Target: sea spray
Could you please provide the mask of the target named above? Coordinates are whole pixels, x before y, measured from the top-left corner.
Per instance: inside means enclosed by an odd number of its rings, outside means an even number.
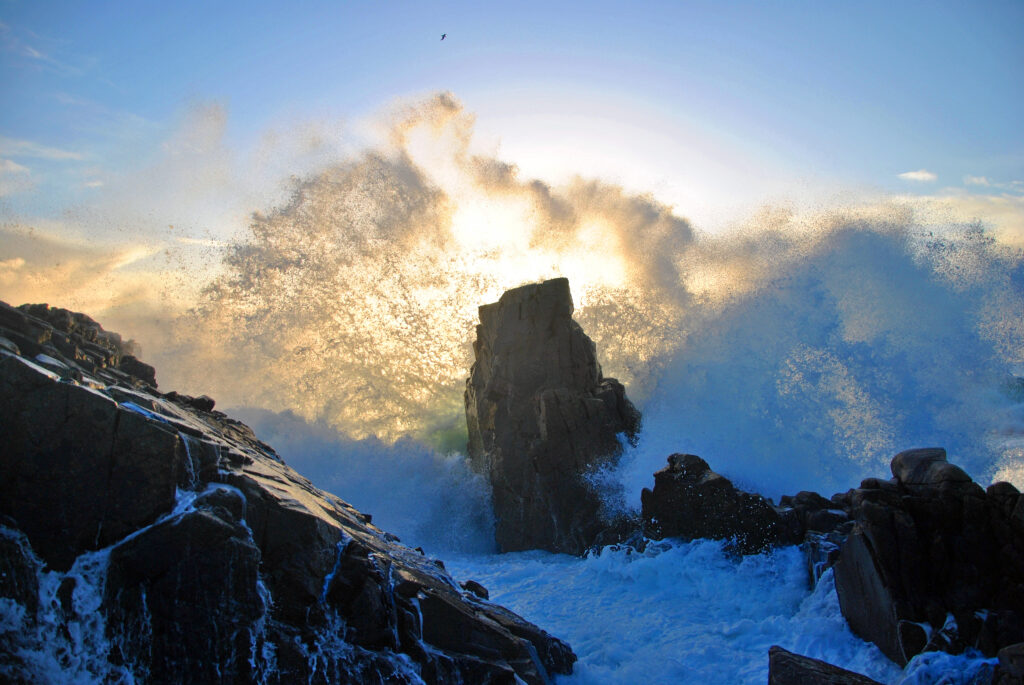
[[[807,488],[830,494],[856,485],[864,476],[888,477],[888,459],[906,446],[945,445],[953,460],[985,484],[1021,457],[1002,437],[1013,400],[999,390],[1021,354],[1020,321],[1024,306],[1019,279],[1021,260],[971,236],[934,243],[905,229],[854,223],[833,229],[807,254],[726,304],[689,311],[692,332],[674,353],[644,409],[645,428],[640,445],[622,467],[627,495],[635,498],[670,452],[685,451],[703,455],[716,469],[746,487],[773,497]]]
[[[195,306],[148,348],[171,387],[215,395],[223,406],[253,405],[272,412],[287,410],[353,438],[414,439],[446,452],[464,448],[463,394],[478,307],[517,285],[556,276],[569,277],[579,322],[596,342],[606,375],[618,377],[646,417],[644,439],[620,475],[631,502],[668,453],[681,450],[699,453],[728,478],[773,497],[800,489],[842,490],[869,476],[884,476],[888,457],[909,445],[938,444],[982,483],[999,474],[1020,483],[1022,453],[998,442],[1008,401],[998,387],[1024,367],[1024,269],[1021,252],[996,242],[981,225],[923,224],[898,204],[842,208],[806,215],[767,211],[730,233],[711,235],[700,233],[673,208],[599,180],[580,178],[558,187],[521,176],[513,164],[472,153],[473,118],[447,93],[397,112],[388,142],[296,181],[288,202],[254,213],[249,230],[226,246],[221,270],[211,273]]]
[[[248,408],[231,411],[253,428],[262,439],[272,444],[288,464],[326,490],[337,494],[361,511],[372,515],[375,525],[397,535],[408,545],[422,547],[434,554],[445,552],[487,553],[495,550],[493,516],[490,503],[490,488],[481,475],[472,472],[467,461],[460,454],[444,454],[407,438],[390,444],[374,438],[354,440],[340,434],[333,428],[322,423],[312,424],[289,412],[277,413]]]

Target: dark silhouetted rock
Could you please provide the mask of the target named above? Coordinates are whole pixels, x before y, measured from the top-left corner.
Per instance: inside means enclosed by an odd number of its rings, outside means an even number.
[[[737,551],[745,554],[758,552],[780,542],[793,543],[800,541],[788,539],[786,528],[778,511],[763,497],[739,490],[726,478],[714,472],[702,458],[689,454],[674,454],[668,457],[668,466],[654,474],[654,490],[644,489],[641,495],[645,532],[653,538],[676,537],[687,539],[707,538],[732,540]]]
[[[877,681],[860,674],[832,665],[826,662],[790,652],[778,646],[772,646],[769,651],[769,685],[880,685]]]
[[[575,657],[568,646],[513,613],[459,587],[439,561],[405,547],[341,499],[319,490],[289,467],[246,426],[212,409],[213,400],[156,392],[154,384],[116,368],[125,361],[126,346],[87,317],[41,305],[17,309],[0,304],[0,336],[47,348],[35,362],[5,346],[0,354],[0,597],[16,606],[0,638],[0,650],[11,655],[50,649],[88,659],[89,680],[112,682],[416,683],[420,682],[549,683],[552,673],[570,673]],[[31,658],[0,659],[0,681],[29,683],[41,680]],[[111,353],[93,368],[61,351],[90,349],[91,344]],[[53,571],[45,603],[39,577],[45,563]],[[60,348],[51,344],[55,336],[67,336]]]
[[[892,459],[891,469],[895,478],[907,489],[913,491],[925,491],[942,488],[948,488],[971,483],[971,478],[960,468],[947,462],[945,450],[941,448],[920,448],[901,452]]]
[[[620,434],[633,438],[639,428],[640,415],[626,397],[621,383],[602,376],[594,344],[572,318],[573,306],[567,279],[562,278],[509,290],[498,302],[480,307],[473,365],[465,396],[469,441],[468,450],[475,467],[488,476],[492,487],[497,542],[502,552],[536,548],[581,555],[607,523],[600,519],[601,498],[584,476],[615,461],[621,453]]]
[[[992,657],[1004,646],[1024,640],[1024,526],[1013,518],[1021,498],[1009,484],[995,484],[986,492],[957,467],[947,462],[944,449],[928,448],[902,452],[892,459],[893,481],[867,479],[847,496],[855,527],[842,548],[835,573],[841,609],[854,633],[877,644],[889,658],[903,665],[920,651],[939,650],[958,653],[971,646]]]
[[[993,681],[993,685],[1019,685],[1024,682],[1024,642],[1003,647],[998,654],[998,666]]]
[[[50,565],[65,571],[82,551],[105,547],[143,525],[149,524],[174,504],[176,487],[183,482],[185,451],[177,430],[123,408],[108,396],[83,385],[59,382],[13,355],[0,355],[0,423],[4,428],[4,438],[0,443],[0,512],[13,517],[30,538],[37,553]]]

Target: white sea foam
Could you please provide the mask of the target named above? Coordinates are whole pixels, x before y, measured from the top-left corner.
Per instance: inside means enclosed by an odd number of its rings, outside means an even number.
[[[658,543],[657,550],[642,554],[609,549],[585,559],[539,552],[484,556],[456,556],[447,560],[448,569],[460,580],[473,578],[489,589],[492,601],[506,605],[558,637],[567,640],[579,658],[574,675],[559,680],[566,683],[748,683],[762,685],[767,679],[769,646],[776,645],[863,673],[887,683],[898,677],[901,670],[885,658],[878,649],[851,634],[840,614],[830,571],[813,592],[808,589],[807,569],[798,548],[785,548],[766,554],[734,559],[727,556],[721,542],[699,541],[688,543]]]

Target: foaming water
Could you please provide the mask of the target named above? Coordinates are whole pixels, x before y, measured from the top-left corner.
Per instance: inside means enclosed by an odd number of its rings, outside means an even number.
[[[644,555],[608,548],[586,559],[536,552],[480,557],[461,556],[445,561],[458,580],[473,578],[489,589],[492,601],[504,604],[571,644],[579,659],[573,675],[558,682],[603,684],[651,682],[698,683],[719,682],[761,684],[767,681],[769,646],[777,645],[869,675],[883,682],[895,682],[901,671],[874,646],[853,636],[839,612],[830,571],[812,592],[807,589],[807,571],[799,548],[786,548],[736,561],[727,556],[721,542],[699,541],[688,543],[659,543]]]

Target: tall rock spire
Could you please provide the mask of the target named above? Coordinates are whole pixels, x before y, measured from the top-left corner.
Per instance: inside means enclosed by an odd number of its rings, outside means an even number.
[[[616,461],[622,452],[619,434],[635,439],[641,416],[625,395],[623,386],[613,378],[603,378],[593,342],[572,318],[573,304],[567,279],[561,278],[508,290],[498,302],[482,306],[474,349],[476,358],[465,392],[470,458],[477,469],[487,474],[492,487],[497,543],[502,551],[538,549],[582,554],[606,525],[599,519],[600,496],[588,482],[585,475]]]

